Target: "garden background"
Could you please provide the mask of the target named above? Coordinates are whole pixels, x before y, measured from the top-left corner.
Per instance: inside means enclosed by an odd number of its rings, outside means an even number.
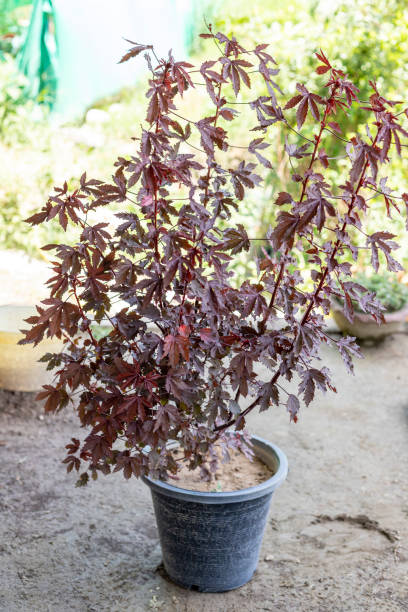
[[[126,48],[126,41],[110,41],[102,37],[97,42],[118,55],[111,58],[111,65],[104,65],[106,52],[98,66],[93,51],[88,58],[85,43],[80,49],[89,74],[82,73],[76,56],[77,80],[70,74],[69,88],[64,97],[79,98],[75,108],[61,102],[56,84],[49,76],[33,84],[33,75],[23,61],[29,79],[18,70],[22,63],[32,5],[21,1],[22,6],[9,10],[16,4],[14,0],[1,0],[0,25],[0,143],[2,163],[0,169],[0,248],[22,251],[36,258],[46,258],[40,247],[61,237],[57,224],[32,229],[21,221],[42,207],[54,185],[67,180],[70,188],[75,185],[84,170],[90,178],[109,179],[112,165],[117,156],[131,153],[133,137],[144,119],[141,81],[145,78],[139,69],[118,78],[114,68],[120,57],[120,43]],[[381,92],[392,99],[408,93],[408,72],[406,68],[408,49],[408,12],[404,0],[363,0],[357,4],[351,1],[296,0],[289,3],[276,3],[271,0],[254,1],[249,8],[246,2],[227,0],[223,2],[169,2],[170,11],[153,27],[143,28],[149,16],[147,7],[140,8],[143,27],[134,27],[140,42],[157,44],[162,52],[166,37],[173,48],[172,33],[164,27],[169,16],[174,20],[178,53],[188,52],[190,62],[198,61],[208,49],[207,42],[196,37],[205,27],[204,20],[211,21],[216,29],[235,34],[244,44],[268,39],[271,53],[283,67],[277,79],[286,100],[294,94],[294,85],[301,74],[315,74],[315,87],[320,88],[323,80],[314,73],[315,61],[314,53],[320,48],[359,85],[361,99],[367,99],[369,88],[366,75],[377,81]],[[282,130],[268,151],[273,168],[265,175],[265,182],[245,200],[237,214],[253,236],[260,235],[260,229],[274,222],[276,192],[287,190],[292,172],[284,152],[285,138],[294,144],[303,144],[298,136]],[[345,161],[338,155],[342,144],[339,140],[337,149],[327,151],[334,182],[340,185]],[[403,185],[406,178],[403,167],[407,153],[403,150],[402,158],[389,179],[388,186]],[[371,200],[373,226],[386,217],[384,197]],[[238,281],[255,270],[253,259],[246,254],[236,266]],[[127,81],[127,86],[86,106],[86,99],[103,89],[113,88],[121,79]],[[346,125],[341,125],[345,138],[353,135],[361,110],[356,110]],[[238,108],[244,120],[235,127],[234,142],[238,146],[247,144],[238,125],[245,125],[245,104]],[[408,260],[408,245],[405,239],[399,256],[405,268]],[[198,86],[195,95],[198,110],[204,99]],[[87,79],[92,82],[84,96],[81,92]],[[246,153],[236,148],[233,155],[238,159]],[[248,99],[249,93],[243,90],[241,95],[242,103]],[[64,39],[59,44],[71,48],[73,43]],[[361,256],[357,268],[363,268],[366,260]],[[85,14],[90,32],[92,28],[90,15]],[[103,83],[98,86],[94,84],[97,76]],[[103,12],[99,19],[106,19],[110,15]],[[60,75],[61,87],[67,86]],[[404,231],[401,220],[398,229]],[[37,88],[37,99],[32,97]]]
[[[77,426],[71,413],[44,416],[32,393],[0,390],[1,433],[0,438],[0,558],[4,571],[0,577],[0,610],[94,611],[151,610],[206,612],[245,610],[343,612],[361,611],[400,612],[408,609],[407,401],[406,390],[408,335],[388,337],[382,344],[364,348],[365,359],[357,363],[355,379],[347,376],[338,356],[326,349],[323,358],[335,373],[339,396],[323,397],[303,413],[299,425],[289,425],[285,412],[255,415],[252,431],[270,437],[289,454],[289,479],[273,500],[273,511],[268,522],[259,568],[252,582],[236,591],[217,595],[189,593],[166,581],[160,570],[160,551],[148,489],[139,481],[114,478],[83,489],[74,488],[74,479],[61,464],[65,444]],[[52,62],[42,64],[44,72],[21,74],[33,6],[49,15],[63,3],[0,0],[0,299],[0,304],[33,302],[43,295],[49,253],[40,246],[67,238],[55,223],[31,228],[22,221],[40,209],[54,186],[67,181],[71,189],[85,170],[88,176],[109,181],[113,162],[121,155],[132,155],[135,135],[144,119],[144,72],[126,74],[126,87],[113,82],[116,63],[127,46],[113,26],[118,40],[98,39],[98,44],[112,51],[110,67],[94,64],[98,54],[86,55],[89,41],[97,37],[98,10],[88,14],[88,36],[82,42],[83,63],[89,68],[76,83],[90,92],[111,86],[110,94],[90,100],[70,81],[69,104],[62,107]],[[319,90],[324,80],[316,74],[314,53],[320,49],[359,86],[361,99],[368,99],[368,74],[386,97],[408,99],[408,8],[405,0],[292,0],[286,3],[273,0],[149,1],[134,26],[124,18],[123,35],[139,42],[170,46],[178,57],[184,53],[193,64],[209,53],[208,42],[197,38],[207,22],[247,44],[267,41],[281,71],[277,77],[285,101],[294,95],[294,83],[307,75],[310,88]],[[276,139],[268,150],[272,167],[261,186],[253,190],[234,215],[254,237],[264,235],[267,225],[274,222],[276,194],[289,187],[292,170],[284,153],[286,138],[293,145],[303,144],[297,134],[274,130]],[[341,142],[327,151],[333,182],[341,185],[345,168]],[[383,196],[370,199],[372,228],[391,228]],[[389,177],[388,186],[407,193],[406,148]],[[237,283],[254,273],[256,244],[234,264]],[[408,248],[403,221],[393,220],[392,229],[401,245],[399,259],[407,271]],[[236,106],[243,116],[230,140],[238,147],[244,145],[245,106]],[[205,102],[198,86],[185,115],[193,118]],[[52,20],[46,19],[49,57],[57,58]],[[360,118],[355,114],[341,127],[345,137],[351,137]],[[352,269],[363,272],[368,255],[362,250]],[[234,147],[234,164],[244,157],[246,151]],[[110,221],[109,214],[101,211],[101,221]],[[243,89],[240,102],[250,99]],[[408,283],[405,271],[398,281]],[[78,237],[69,229],[68,240]]]

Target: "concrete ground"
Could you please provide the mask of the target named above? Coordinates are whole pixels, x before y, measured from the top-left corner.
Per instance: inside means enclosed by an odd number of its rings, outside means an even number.
[[[408,610],[408,409],[408,336],[400,335],[389,338],[381,345],[364,349],[365,359],[357,362],[356,377],[348,377],[337,355],[328,350],[324,361],[332,368],[339,394],[323,396],[303,411],[299,423],[291,426],[282,408],[253,416],[251,430],[277,443],[288,455],[290,470],[286,483],[274,494],[258,568],[251,582],[235,591],[221,594],[189,593],[167,581],[158,568],[161,558],[149,489],[135,478],[127,482],[117,473],[79,489],[74,487],[75,476],[66,474],[63,464],[64,446],[72,436],[81,434],[70,410],[57,416],[44,416],[31,393],[0,391],[0,567],[0,610],[32,612],[135,612],[151,610],[201,612],[266,611],[343,612],[349,611],[392,612]]]
[[[55,416],[44,415],[33,394],[0,390],[0,612],[141,612],[155,610],[166,612],[239,612],[243,611],[310,612],[407,612],[408,606],[408,335],[394,335],[376,347],[364,347],[365,359],[356,363],[356,377],[349,377],[336,352],[326,349],[323,363],[332,369],[338,395],[319,396],[316,402],[303,410],[298,425],[290,424],[283,407],[256,415],[250,421],[250,430],[278,444],[288,456],[290,469],[287,481],[274,495],[257,570],[251,582],[235,591],[221,594],[203,594],[186,591],[167,581],[160,569],[161,556],[149,490],[142,482],[115,474],[92,483],[86,488],[74,488],[75,475],[67,474],[62,463],[69,438],[82,435],[71,410]],[[17,260],[22,255],[3,252],[0,267],[0,303],[25,303],[42,299],[44,279],[49,276],[42,263]]]

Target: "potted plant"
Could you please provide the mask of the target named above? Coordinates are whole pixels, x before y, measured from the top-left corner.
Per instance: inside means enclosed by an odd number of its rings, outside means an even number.
[[[366,290],[377,297],[384,309],[384,323],[380,325],[376,324],[370,315],[363,312],[357,303],[353,304],[355,315],[352,323],[343,314],[343,305],[339,298],[334,300],[332,306],[332,315],[341,332],[352,335],[360,339],[368,339],[381,338],[387,335],[404,331],[408,318],[408,286],[399,281],[396,275],[384,272],[370,274],[360,273],[355,275],[354,280]]]
[[[383,197],[379,182],[379,168],[390,159],[391,147],[407,135],[394,108],[396,103],[382,97],[373,82],[371,100],[360,103],[356,86],[319,51],[317,73],[323,75],[322,94],[312,93],[301,83],[283,109],[278,103],[279,88],[274,79],[278,71],[265,43],[250,50],[211,28],[204,36],[214,42],[215,58],[195,68],[189,63],[156,57],[153,47],[134,43],[122,62],[144,52],[150,73],[146,122],[135,142],[134,156],[118,159],[111,183],[89,179],[83,174],[77,187],[69,189],[67,183],[56,189],[41,211],[27,221],[35,225],[56,218],[65,230],[69,221],[79,229],[79,241],[73,245],[56,244],[43,247],[55,253],[49,296],[39,307],[23,342],[38,344],[45,336],[64,339],[64,351],[43,357],[56,372],[54,381],[37,397],[45,402],[45,411],[56,412],[71,402],[88,434],[67,444],[67,471],[84,469],[77,484],[85,485],[91,477],[122,471],[125,478],[140,477],[151,487],[161,539],[165,567],[172,579],[187,587],[210,591],[231,590],[248,580],[254,571],[272,490],[284,480],[287,468],[284,454],[272,444],[249,435],[245,430],[247,418],[255,410],[265,411],[272,405],[285,405],[291,421],[296,423],[301,403],[310,404],[317,390],[335,390],[328,369],[316,362],[322,342],[336,347],[352,373],[352,356],[360,354],[353,337],[331,338],[323,329],[333,296],[343,296],[345,316],[352,321],[355,302],[379,322],[383,318],[381,303],[351,279],[346,253],[358,254],[356,239],[372,250],[375,270],[382,250],[389,270],[401,269],[391,254],[396,245],[391,234],[380,230],[368,236],[362,228],[365,216],[370,214],[367,194]],[[253,236],[231,218],[248,191],[261,183],[257,168],[272,166],[267,154],[270,127],[278,122],[288,133],[286,151],[294,168],[292,188],[281,192],[273,205],[279,208],[276,225],[263,236]],[[207,478],[232,464],[220,462],[238,449],[256,455],[275,472],[261,484],[231,491],[193,491],[183,486],[178,476],[183,466]],[[235,287],[231,266],[254,238],[273,248],[260,260],[258,277]],[[230,126],[240,122],[240,90],[252,87],[258,77],[263,85],[262,92],[247,105],[253,121],[246,119],[248,142],[230,144]],[[326,176],[332,139],[346,140],[349,168],[341,185],[331,184]],[[338,122],[356,104],[365,109],[369,126],[366,136],[355,136],[348,142]],[[196,118],[184,97],[201,84],[213,109]],[[118,221],[117,228],[98,221],[98,208],[113,205]],[[307,279],[296,264],[299,252],[308,255]],[[308,137],[299,133],[307,117],[315,125]],[[95,325],[109,325],[110,332],[96,335]],[[298,387],[284,388],[293,378]],[[286,325],[273,325],[283,315]],[[291,124],[295,107],[297,128]],[[254,368],[261,363],[263,376]]]

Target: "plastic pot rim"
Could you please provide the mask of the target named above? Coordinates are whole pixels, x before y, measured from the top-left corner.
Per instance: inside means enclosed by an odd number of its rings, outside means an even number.
[[[240,502],[258,498],[272,493],[275,489],[281,485],[286,478],[288,471],[288,462],[286,456],[280,448],[269,441],[255,435],[251,435],[251,441],[254,445],[255,455],[259,449],[262,454],[272,451],[278,463],[278,469],[272,477],[257,485],[243,489],[225,492],[207,492],[190,490],[175,486],[164,481],[154,479],[148,476],[142,476],[143,481],[152,489],[157,492],[170,497],[191,502],[207,504],[220,504]]]

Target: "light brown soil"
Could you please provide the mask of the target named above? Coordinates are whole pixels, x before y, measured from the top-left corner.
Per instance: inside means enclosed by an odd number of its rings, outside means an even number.
[[[185,463],[175,479],[170,480],[170,484],[181,488],[198,491],[211,492],[221,492],[234,491],[258,485],[273,476],[273,472],[261,460],[255,457],[250,461],[241,451],[229,451],[230,457],[230,461],[224,463],[220,461],[216,472],[210,482],[206,481],[201,478],[200,471],[200,467],[189,471]],[[180,456],[182,452],[176,450],[172,452],[177,460]]]

